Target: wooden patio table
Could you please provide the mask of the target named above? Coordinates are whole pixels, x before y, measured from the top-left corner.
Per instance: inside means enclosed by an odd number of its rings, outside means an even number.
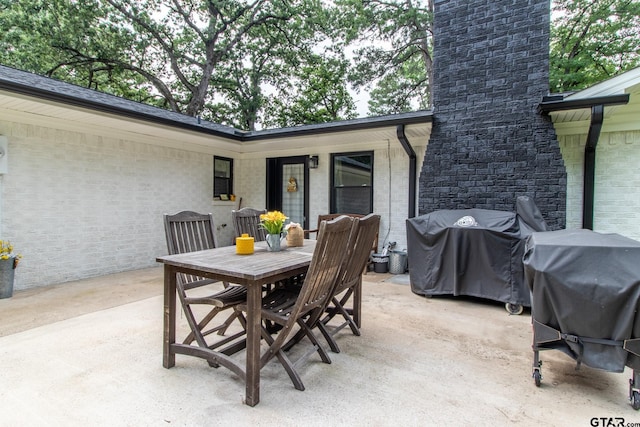
[[[230,246],[194,252],[157,257],[156,261],[164,264],[164,311],[163,366],[169,368],[175,366],[175,354],[194,354],[175,343],[176,327],[176,273],[185,273],[241,285],[247,287],[247,305],[246,364],[244,368],[226,356],[211,350],[201,349],[203,354],[209,352],[235,364],[233,371],[245,373],[246,393],[245,403],[250,406],[258,405],[260,398],[260,353],[262,285],[272,283],[307,271],[311,261],[316,241],[305,239],[302,247],[283,248],[280,252],[267,252],[265,242],[256,242],[254,255],[237,255],[235,246]]]

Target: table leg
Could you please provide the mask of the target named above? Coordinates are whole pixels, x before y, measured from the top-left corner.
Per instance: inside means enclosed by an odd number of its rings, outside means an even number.
[[[164,269],[164,311],[163,352],[163,367],[170,368],[175,365],[175,353],[172,349],[172,344],[175,344],[176,326],[176,272],[169,266],[165,264]]]
[[[261,326],[261,286],[257,285],[249,285],[247,291],[247,338],[246,361],[246,396],[245,403],[250,406],[254,406],[258,404],[260,399],[260,348]]]

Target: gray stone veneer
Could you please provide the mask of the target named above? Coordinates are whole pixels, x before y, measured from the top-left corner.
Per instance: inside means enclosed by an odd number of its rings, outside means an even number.
[[[532,196],[551,229],[564,228],[566,205],[566,171],[553,126],[549,118],[536,113],[537,106],[548,92],[549,32],[550,19],[549,0],[435,0],[434,88],[434,124],[420,176],[419,209],[420,214],[442,209],[478,208],[514,211],[517,195]]]

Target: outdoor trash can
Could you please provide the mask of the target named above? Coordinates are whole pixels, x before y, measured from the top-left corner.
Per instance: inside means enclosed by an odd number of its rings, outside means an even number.
[[[402,251],[391,251],[389,257],[389,272],[393,274],[402,274],[406,271],[407,257],[406,252]]]
[[[374,271],[378,273],[384,273],[388,272],[389,256],[378,253],[374,253],[371,257],[373,264]]]

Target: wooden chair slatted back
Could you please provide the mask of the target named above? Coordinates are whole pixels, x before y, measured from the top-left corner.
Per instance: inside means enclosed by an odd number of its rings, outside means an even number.
[[[357,220],[357,226],[348,244],[348,252],[343,263],[331,297],[323,310],[326,315],[317,324],[334,352],[340,352],[338,345],[333,336],[343,328],[348,325],[355,335],[360,335],[361,302],[361,287],[363,271],[370,258],[372,243],[376,238],[379,229],[380,215],[370,214]],[[344,323],[334,326],[331,331],[325,326],[337,315],[344,317]],[[351,299],[352,307],[347,309],[346,304]]]
[[[348,244],[356,230],[357,219],[346,216],[342,216],[334,220],[321,222],[319,227],[318,236],[312,259],[301,289],[296,298],[292,308],[287,304],[286,319],[275,339],[263,326],[263,336],[269,343],[269,348],[261,355],[260,368],[264,367],[267,362],[276,356],[287,372],[295,387],[299,390],[304,390],[304,386],[295,368],[314,352],[308,352],[294,363],[283,352],[283,347],[290,335],[296,328],[297,323],[300,331],[309,338],[325,363],[330,363],[330,359],[323,348],[319,345],[311,330],[316,326],[319,319],[333,293],[343,260],[347,256]],[[298,342],[295,335],[291,342]]]
[[[349,252],[342,266],[342,269],[338,281],[337,292],[352,286],[359,281],[366,265],[369,260],[372,246],[377,237],[380,220],[380,215],[372,213],[358,220],[356,232],[353,235],[348,248]]]
[[[359,214],[353,214],[347,213],[341,214],[323,214],[318,216],[318,225],[323,221],[328,221],[336,218],[342,215],[344,215],[355,218],[361,219],[365,217],[365,215]],[[378,251],[378,230],[376,230],[375,236],[372,242],[370,253],[372,250],[374,253]],[[371,213],[366,216],[372,215]],[[378,223],[379,225],[379,220]]]
[[[214,223],[212,214],[201,214],[191,211],[183,211],[173,215],[165,214],[164,219],[165,231],[169,255],[191,252],[202,250],[217,248],[217,241],[214,231]],[[178,282],[183,285],[202,281],[203,279],[194,275],[178,274]]]
[[[266,210],[262,210],[246,207],[239,210],[232,210],[232,217],[235,234],[235,237],[240,237],[244,232],[250,236],[254,237],[254,241],[266,241],[266,232],[264,228],[260,226],[260,215],[268,212]]]
[[[344,259],[347,253],[349,240],[356,229],[357,219],[346,216],[341,216],[333,220],[321,222],[315,249],[310,266],[291,317],[295,318],[316,308],[324,308],[326,301],[331,295]]]

